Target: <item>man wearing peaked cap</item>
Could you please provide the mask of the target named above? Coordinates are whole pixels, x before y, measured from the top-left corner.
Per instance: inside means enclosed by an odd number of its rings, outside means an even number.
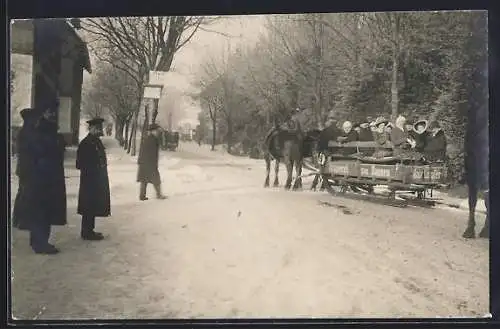
[[[81,238],[85,240],[101,240],[105,237],[100,233],[94,231],[95,227],[95,217],[107,217],[111,215],[110,202],[110,194],[109,181],[107,169],[107,162],[105,148],[100,138],[103,134],[103,129],[102,125],[105,119],[99,118],[94,118],[86,122],[89,124],[89,134],[80,142],[77,152],[76,167],[81,171],[78,204],[78,214],[82,215],[81,234]]]
[[[148,200],[147,195],[147,186],[150,182],[154,187],[156,191],[156,197],[161,200],[166,199],[161,190],[161,177],[158,169],[159,159],[160,140],[159,140],[161,128],[158,124],[151,124],[148,128],[148,135],[145,137],[140,149],[138,159],[138,167],[137,180],[140,184],[140,191],[139,199],[142,201]]]

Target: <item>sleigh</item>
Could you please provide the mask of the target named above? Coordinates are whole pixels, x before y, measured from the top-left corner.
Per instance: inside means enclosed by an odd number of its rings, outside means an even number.
[[[401,207],[409,205],[428,207],[434,206],[437,200],[433,198],[433,190],[439,186],[446,183],[447,177],[447,166],[443,163],[437,162],[431,163],[421,154],[414,152],[405,152],[401,155],[389,155],[381,157],[372,156],[376,148],[381,149],[375,142],[358,142],[338,143],[330,140],[327,152],[319,154],[312,169],[321,177],[323,187],[332,194],[357,199],[361,199]],[[393,151],[392,146],[388,145],[382,148],[389,154]],[[382,187],[386,192],[376,193],[378,187]]]

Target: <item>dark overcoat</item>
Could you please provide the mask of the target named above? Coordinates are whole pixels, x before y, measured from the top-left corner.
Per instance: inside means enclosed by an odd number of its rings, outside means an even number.
[[[22,158],[19,168],[19,172],[23,180],[22,187],[22,194],[17,206],[19,208],[14,210],[14,224],[21,229],[29,229],[34,221],[45,221],[51,225],[65,225],[67,222],[67,213],[66,191],[64,169],[64,148],[57,133],[55,126],[42,126],[23,136],[23,141],[22,152],[26,152]]]
[[[76,168],[80,170],[80,181],[78,203],[78,214],[89,216],[102,217],[106,217],[111,215],[109,181],[107,167],[107,161],[104,146],[99,137],[89,134],[80,142],[77,152]]]
[[[323,129],[319,135],[318,149],[321,153],[327,150],[329,141],[336,141],[338,137],[339,137],[341,133],[339,129],[337,128],[335,124],[333,124]]]
[[[393,153],[395,156],[399,156],[407,154],[409,149],[411,148],[411,146],[408,142],[409,135],[408,134],[405,130],[395,126],[391,131],[390,136],[390,140],[393,145]]]
[[[157,137],[153,135],[149,135],[145,137],[145,138],[139,152],[138,161],[138,167],[137,182],[147,183],[151,183],[157,185],[161,183],[161,180],[158,168],[159,158],[159,141]]]
[[[31,119],[26,120],[17,135],[17,159],[15,171],[16,176],[18,176],[18,189],[15,200],[12,216],[12,223],[15,228],[27,229],[26,225],[27,221],[23,217],[30,216],[30,205],[27,198],[28,196],[26,192],[25,184],[30,174],[32,174],[34,169],[33,167],[34,163],[33,159],[34,151],[29,149],[35,147],[28,142],[37,140],[33,135],[35,132],[35,120],[30,118]]]
[[[415,140],[416,144],[415,148],[414,148],[416,152],[423,153],[426,147],[426,146],[428,139],[428,132],[426,131],[421,132],[423,133],[414,132],[413,135],[413,139]]]
[[[427,137],[426,144],[424,150],[424,154],[427,159],[431,161],[436,161],[438,160],[443,161],[446,156],[446,138],[443,130],[439,128],[439,130],[433,133],[429,133],[426,137]]]
[[[342,143],[353,142],[358,140],[358,136],[357,132],[353,129],[348,132],[347,134],[346,132],[342,130],[339,137],[338,136],[338,141]],[[340,153],[344,155],[348,155],[353,154],[357,152],[357,148],[355,147],[345,147],[340,150]]]
[[[361,126],[358,136],[359,141],[372,141],[374,140],[374,136],[373,133],[370,128],[362,128]]]

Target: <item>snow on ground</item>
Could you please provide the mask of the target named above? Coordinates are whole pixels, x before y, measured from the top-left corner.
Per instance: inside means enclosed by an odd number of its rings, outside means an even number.
[[[466,224],[466,213],[441,209],[395,208],[358,201],[335,198],[323,192],[288,192],[280,188],[263,189],[265,172],[263,161],[225,155],[191,143],[182,143],[177,152],[161,152],[160,168],[164,190],[170,199],[138,202],[137,161],[105,138],[109,162],[108,166],[112,196],[112,217],[97,220],[97,229],[108,236],[103,242],[87,242],[79,239],[80,219],[76,214],[76,194],[68,198],[68,226],[54,228],[52,240],[63,252],[55,256],[41,256],[30,253],[26,232],[13,231],[12,261],[14,276],[12,290],[14,315],[22,319],[166,318],[261,317],[390,317],[482,316],[488,312],[489,266],[488,241],[460,239],[460,235]],[[69,194],[78,190],[78,172],[70,168],[74,163],[68,160],[67,183]],[[280,168],[280,181],[284,184],[285,170]],[[148,193],[152,198],[154,192],[150,185]]]

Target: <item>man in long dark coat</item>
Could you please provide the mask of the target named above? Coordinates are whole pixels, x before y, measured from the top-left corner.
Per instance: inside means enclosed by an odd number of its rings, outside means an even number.
[[[140,192],[139,199],[142,201],[148,200],[146,195],[147,191],[147,184],[151,183],[155,188],[157,199],[166,199],[161,190],[161,179],[158,168],[159,158],[159,140],[161,129],[157,124],[151,124],[148,129],[148,134],[144,139],[138,157],[138,169],[137,180],[140,184]]]
[[[24,193],[26,193],[26,207],[30,209],[19,219],[19,229],[30,229],[30,245],[35,252],[41,254],[54,254],[58,252],[57,248],[48,242],[52,225],[63,225],[67,224],[66,215],[66,192],[64,170],[64,147],[61,143],[57,131],[57,124],[55,120],[55,116],[52,111],[47,110],[42,115],[33,133],[25,136],[23,150],[30,155],[21,159],[21,172],[26,171],[24,178]]]
[[[107,217],[111,215],[110,204],[110,192],[107,168],[107,161],[104,146],[99,138],[103,135],[102,118],[95,118],[86,122],[89,124],[89,134],[80,142],[77,152],[76,166],[80,171],[80,182],[78,204],[78,214],[82,215],[81,234],[81,238],[85,240],[101,240],[104,238],[103,234],[95,231],[95,217]]]
[[[31,172],[30,161],[31,152],[29,150],[29,146],[26,142],[32,137],[35,132],[37,121],[40,116],[39,112],[30,108],[25,108],[20,113],[23,120],[23,125],[19,131],[16,139],[17,147],[16,146],[17,159],[15,171],[16,176],[18,176],[18,190],[16,195],[12,217],[12,221],[13,227],[24,229],[28,229],[20,227],[20,222],[23,222],[22,217],[28,214],[29,206],[26,202],[25,183]]]

